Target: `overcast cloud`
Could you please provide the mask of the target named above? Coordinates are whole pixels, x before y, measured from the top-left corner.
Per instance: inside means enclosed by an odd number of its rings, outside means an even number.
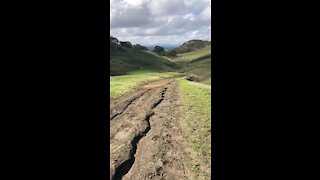
[[[188,40],[195,39],[211,40],[211,4],[210,0],[110,0],[110,35],[114,36],[123,41],[129,41],[135,44],[139,43],[144,45],[157,44],[180,44]]]

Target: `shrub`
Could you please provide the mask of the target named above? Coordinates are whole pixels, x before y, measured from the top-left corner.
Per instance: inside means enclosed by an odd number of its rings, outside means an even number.
[[[193,74],[190,75],[185,78],[185,79],[190,81],[199,82],[200,81],[200,77]]]
[[[125,42],[121,41],[120,42],[121,47],[130,48],[132,48],[132,43],[128,41],[123,41]]]
[[[165,51],[163,47],[159,46],[155,46],[154,50],[152,51],[154,52],[161,56],[163,56],[165,53]]]
[[[139,44],[135,44],[134,46],[133,44],[133,48],[139,50],[147,50],[149,49]]]
[[[169,50],[171,51],[167,51],[165,55],[168,57],[176,57],[177,52],[174,50]]]

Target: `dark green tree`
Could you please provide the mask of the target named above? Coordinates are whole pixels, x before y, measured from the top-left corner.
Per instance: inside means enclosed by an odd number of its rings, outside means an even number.
[[[163,47],[159,46],[155,46],[153,52],[154,52],[161,56],[165,55],[165,51]]]
[[[112,43],[116,44],[119,44],[119,40],[116,38],[112,36],[110,36],[110,44],[114,44]]]
[[[135,44],[134,46],[133,44],[133,48],[139,50],[147,50],[149,49],[139,44]]]
[[[132,48],[132,43],[128,41],[120,41],[120,43],[121,47],[130,48]]]
[[[171,51],[167,51],[165,54],[165,56],[170,57],[176,57],[177,52],[174,50],[169,50]]]

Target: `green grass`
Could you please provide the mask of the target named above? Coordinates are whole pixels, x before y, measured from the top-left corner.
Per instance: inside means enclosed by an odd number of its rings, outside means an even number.
[[[209,85],[211,85],[211,46],[207,46],[207,47],[201,49],[186,53],[180,54],[178,54],[178,57],[172,59],[173,62],[175,62],[180,65],[181,68],[180,71],[185,73],[189,75],[192,74],[196,75],[200,77],[200,82]]]
[[[132,72],[127,75],[119,76],[110,76],[110,101],[111,101],[122,96],[127,93],[133,91],[135,87],[142,83],[165,78],[171,77],[176,75],[179,73],[171,72],[163,72],[163,73],[148,71],[134,71],[136,72]]]
[[[178,54],[177,53],[177,57],[172,59],[173,61],[178,62],[186,62],[205,56],[211,54],[211,46],[207,46],[207,47],[201,49],[186,53]]]
[[[152,52],[140,50],[124,48],[120,49],[114,48],[110,50],[110,75],[118,75],[116,76],[110,76],[110,101],[120,97],[127,93],[133,91],[135,87],[142,83],[169,77],[170,77],[179,73],[175,72],[178,67],[175,63],[171,62],[169,58],[161,57]]]
[[[153,53],[146,51],[131,49],[111,49],[110,52],[110,73],[116,75],[124,75],[130,73],[128,72],[137,71],[146,71],[144,70],[156,72],[174,71],[175,69],[175,64],[168,60],[169,59],[163,58],[158,56]]]
[[[196,159],[189,161],[189,164],[194,171],[198,173],[201,179],[207,179],[210,177],[210,173],[207,171],[202,171],[197,165],[200,161],[201,163],[211,169],[211,86],[206,85],[198,83],[191,82],[180,78],[179,81],[180,86],[179,87],[180,98],[182,105],[182,110],[183,118],[188,126],[189,127],[184,130],[188,138],[188,142],[191,147],[195,153]]]
[[[188,74],[194,74],[201,77],[200,80],[200,82],[208,85],[211,85],[211,58],[207,58],[200,61],[192,63],[189,63],[187,68],[186,66],[184,69],[184,72]]]

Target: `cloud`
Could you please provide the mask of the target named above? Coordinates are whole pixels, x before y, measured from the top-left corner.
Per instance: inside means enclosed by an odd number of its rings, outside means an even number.
[[[210,0],[131,0],[111,0],[110,5],[110,28],[111,26],[110,34],[122,40],[127,40],[134,43],[147,44],[145,45],[158,43],[171,44],[179,44],[191,39],[204,39],[211,40],[211,4]]]
[[[110,21],[112,23],[110,24],[112,28],[116,28],[123,27],[121,28],[134,27],[138,27],[144,25],[149,24],[152,20],[148,9],[143,6],[133,6],[125,4],[119,4],[114,10],[112,7],[110,11],[111,13]]]
[[[201,12],[200,16],[201,20],[205,23],[203,24],[210,25],[211,25],[211,7],[207,7]]]
[[[185,10],[185,5],[183,0],[151,0],[149,4],[148,5],[150,11],[152,15],[161,16],[166,16],[176,14],[180,14],[184,12]]]

